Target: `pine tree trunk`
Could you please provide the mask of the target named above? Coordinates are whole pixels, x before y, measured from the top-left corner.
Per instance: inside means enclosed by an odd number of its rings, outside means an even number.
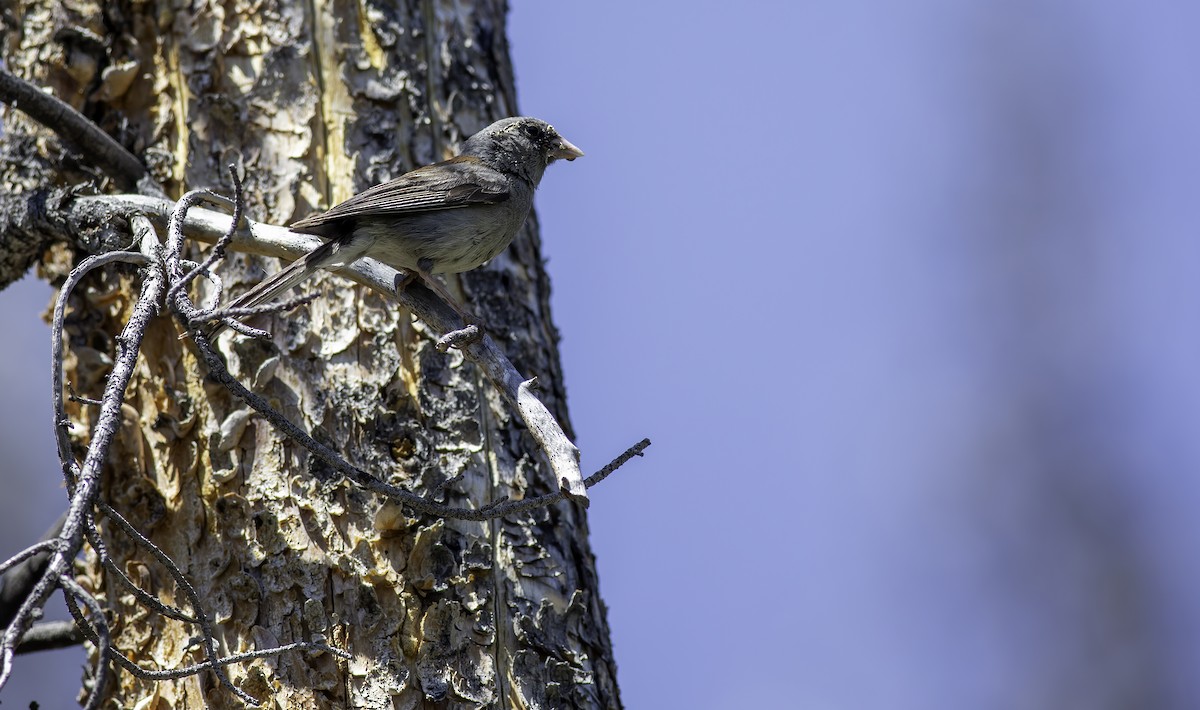
[[[479,523],[426,518],[370,495],[319,464],[205,377],[203,366],[164,313],[147,335],[103,497],[176,560],[200,592],[226,653],[320,638],[353,654],[353,661],[297,652],[230,666],[232,682],[274,708],[382,707],[619,707],[615,668],[582,510],[566,502],[513,519]],[[421,164],[452,156],[461,140],[499,117],[517,114],[501,0],[289,3],[280,0],[176,3],[31,0],[7,4],[4,61],[8,69],[74,104],[140,156],[172,197],[199,186],[229,193],[228,163],[244,172],[251,218],[281,225]],[[455,352],[438,353],[430,331],[393,302],[332,275],[311,283],[320,299],[269,324],[273,341],[222,340],[231,371],[300,425],[382,479],[461,507],[549,492],[557,487],[531,437],[493,388]],[[486,267],[450,282],[523,374],[540,376],[543,400],[567,427],[562,378],[533,217],[509,250]],[[138,290],[134,273],[93,278],[72,305],[67,379],[84,396],[99,393],[116,345],[114,338]],[[201,661],[192,626],[147,612],[89,558],[80,577],[114,614],[117,646],[144,667],[169,669]],[[79,182],[87,167],[74,165],[50,133],[7,110],[0,173],[7,190]],[[118,670],[104,692],[121,707],[231,707],[239,703],[211,674],[154,684]],[[130,577],[169,602],[188,608],[166,571],[118,531],[101,525],[110,552]],[[247,287],[280,266],[271,260],[234,254],[221,268],[227,292]],[[44,253],[43,273],[58,277],[83,255],[59,246]],[[74,403],[75,432],[83,445],[95,407]]]

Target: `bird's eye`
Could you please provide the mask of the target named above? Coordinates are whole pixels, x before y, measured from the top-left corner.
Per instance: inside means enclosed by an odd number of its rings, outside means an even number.
[[[544,132],[541,127],[535,124],[526,124],[523,128],[525,134],[532,139],[540,139],[544,136]]]

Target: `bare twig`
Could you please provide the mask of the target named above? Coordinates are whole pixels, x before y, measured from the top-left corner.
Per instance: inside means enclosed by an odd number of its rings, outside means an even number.
[[[52,621],[36,623],[25,633],[15,651],[18,655],[40,651],[57,649],[80,645],[84,641],[84,636],[74,621]]]
[[[243,318],[272,313],[287,311],[302,305],[308,304],[317,298],[319,294],[314,292],[293,299],[249,307],[240,307],[220,308],[209,310],[199,310],[196,315],[188,320],[188,325],[193,328],[218,320]]]
[[[329,653],[345,660],[350,660],[354,657],[345,651],[320,642],[305,642],[301,641],[266,649],[243,652],[216,659],[215,665],[221,667],[250,660],[277,655],[290,651],[303,650],[314,653],[319,652]],[[175,679],[185,677],[214,668],[214,664],[206,662],[173,669],[151,671],[141,668],[122,655],[130,665],[121,664],[140,678],[156,681]]]
[[[0,609],[0,628],[6,627],[15,615],[20,606],[28,596],[45,570],[51,552],[60,545],[59,536],[65,522],[65,513],[42,535],[42,540],[0,565]]]
[[[201,263],[185,259],[180,262],[185,266],[196,270],[196,276],[203,277],[213,285],[213,293],[211,297],[213,305],[210,309],[215,307],[220,303],[223,292],[223,282],[219,275],[209,267],[206,267]]]
[[[74,403],[80,403],[90,405],[99,405],[103,402],[99,400],[82,396],[77,394],[72,383],[70,382],[66,382],[66,388],[69,393],[68,400]]]
[[[60,461],[69,492],[73,492],[77,467],[64,424],[68,420],[65,409],[63,392],[64,386],[63,365],[64,343],[62,336],[67,305],[74,288],[90,271],[112,263],[120,262],[147,265],[151,262],[149,257],[142,253],[129,251],[116,251],[88,257],[71,271],[60,290],[54,307],[51,324],[52,336],[52,405],[56,422],[55,433]]]
[[[321,642],[295,642],[285,645],[213,658],[207,661],[173,669],[151,670],[143,668],[110,644],[104,647],[112,660],[136,677],[155,682],[186,677],[208,670],[215,672],[219,677],[225,675],[223,668],[233,663],[275,655],[296,650],[306,650],[312,652],[327,652],[347,660],[353,658],[346,652]],[[74,625],[84,638],[99,648],[106,642],[99,627],[94,628],[91,620],[83,616],[73,595],[67,594],[65,600],[69,611],[75,620]],[[247,704],[258,706],[260,702],[240,689],[234,688],[233,692]]]
[[[311,652],[327,652],[347,660],[353,657],[343,650],[332,647],[321,641],[297,642],[274,647],[213,658],[204,662],[173,669],[159,670],[150,670],[143,668],[110,644],[107,648],[108,654],[117,664],[137,677],[145,680],[158,681],[182,678],[208,670],[224,675],[223,668],[230,664],[283,653],[296,650],[307,650]],[[94,628],[91,620],[83,616],[77,605],[75,595],[67,594],[65,599],[68,610],[75,620],[75,626],[86,640],[98,646],[103,642],[98,628]],[[258,701],[251,696],[235,688],[234,692],[244,701],[252,705],[259,705]]]
[[[173,285],[168,293],[168,301],[176,300],[179,294],[191,279],[203,269],[197,268],[187,275],[182,270],[182,245],[184,237],[182,230],[183,217],[194,207],[202,202],[221,204],[229,204],[229,199],[205,188],[186,192],[175,205],[168,223],[168,231],[166,253],[166,262],[167,274]],[[229,244],[237,230],[237,223],[231,217],[227,230],[217,241],[217,246],[223,250]],[[235,206],[235,213],[240,218],[241,209]],[[201,264],[205,269],[212,264]],[[240,181],[238,194],[240,198]]]
[[[211,624],[202,610],[198,595],[170,558],[163,553],[158,558],[172,571],[177,583],[187,594],[197,621],[203,632],[205,652],[221,684],[248,703],[258,705],[256,701],[236,687],[216,662],[219,656]],[[172,238],[169,234],[169,245],[165,255],[165,263],[160,263],[161,275],[169,279],[183,277],[182,265],[178,247],[172,250],[175,240],[182,237]],[[118,514],[106,505],[102,504],[105,514],[120,525],[128,534],[153,553],[161,551],[142,536]],[[220,197],[206,191],[192,191],[179,201],[180,206],[206,199],[222,201]],[[153,234],[153,228],[144,216],[138,215],[132,221],[136,231]],[[182,288],[176,292],[176,299],[188,299]],[[160,252],[155,238],[155,253]],[[180,212],[186,213],[186,207],[179,207]]]
[[[62,587],[64,599],[68,601],[68,607],[77,612],[74,602],[81,600],[91,613],[90,621],[96,637],[97,659],[93,676],[93,687],[84,710],[93,710],[99,706],[105,684],[110,673],[108,660],[111,646],[111,634],[103,609],[94,597],[85,590],[68,574],[63,573],[57,579],[57,583]]]
[[[233,213],[228,230],[216,243],[206,259],[174,282],[167,293],[167,302],[173,301],[177,293],[188,286],[199,274],[208,272],[214,265],[224,257],[225,252],[235,235],[244,213],[244,203],[241,180],[234,165],[229,165],[229,172],[234,188]],[[204,191],[206,197],[218,199],[224,201],[225,198],[210,192]]]
[[[452,347],[456,347],[479,338],[482,331],[476,324],[469,324],[464,328],[447,333],[437,340],[436,347],[440,352],[446,352]]]
[[[5,582],[9,581],[7,574],[21,564],[29,560],[48,553],[56,548],[59,544],[59,540],[56,536],[54,539],[42,540],[28,547],[14,555],[0,564],[0,573],[5,574]]]
[[[211,623],[205,613],[198,593],[175,562],[160,548],[143,535],[121,515],[107,504],[101,501],[98,506],[100,512],[108,519],[114,523],[137,544],[148,552],[168,570],[177,585],[184,594],[195,615],[195,618],[184,616],[184,620],[198,624],[207,635],[212,635]]]
[[[601,469],[584,480],[585,485],[590,488],[602,481],[634,457],[638,457],[643,456],[644,450],[650,446],[652,442],[647,438],[644,439],[632,446]]]
[[[104,567],[146,607],[164,616],[188,623],[198,623],[197,619],[174,607],[164,604],[148,592],[144,590],[130,579],[112,559],[94,523],[87,527],[86,535],[89,542]]]
[[[100,413],[87,454],[77,476],[72,476],[69,470],[75,466],[68,446],[65,450],[64,469],[72,495],[71,502],[60,539],[62,543],[52,554],[46,569],[6,629],[0,644],[0,688],[4,685],[11,674],[15,649],[21,638],[32,624],[35,612],[43,608],[47,599],[55,587],[64,585],[63,579],[69,580],[73,560],[83,545],[85,520],[90,515],[99,493],[102,467],[107,458],[109,447],[120,425],[125,389],[133,373],[139,348],[146,324],[153,315],[164,290],[165,275],[158,269],[147,269],[141,293],[118,342],[122,343],[107,382]],[[61,407],[61,362],[53,382],[56,408]],[[53,334],[61,339],[62,333],[59,329]]]
[[[248,337],[259,339],[269,339],[272,334],[268,331],[251,327],[241,322],[235,318],[226,318],[221,322],[226,326],[238,333]]]

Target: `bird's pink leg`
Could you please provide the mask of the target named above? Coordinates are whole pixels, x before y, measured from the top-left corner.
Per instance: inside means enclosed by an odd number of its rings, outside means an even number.
[[[397,291],[402,290],[418,278],[429,288],[437,294],[469,325],[477,325],[479,320],[460,305],[457,300],[439,280],[429,270],[433,265],[429,259],[420,259],[417,270],[405,269],[406,275],[396,284]]]

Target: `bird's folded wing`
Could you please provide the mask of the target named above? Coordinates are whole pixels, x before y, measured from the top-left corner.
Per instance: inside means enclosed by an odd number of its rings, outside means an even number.
[[[391,181],[370,188],[324,212],[308,216],[290,225],[290,229],[301,232],[324,226],[332,222],[359,217],[366,214],[375,215],[398,214],[465,207],[476,204],[491,204],[506,201],[510,195],[507,181],[503,174],[482,164],[478,159],[470,156],[460,156],[450,160],[420,168]]]

